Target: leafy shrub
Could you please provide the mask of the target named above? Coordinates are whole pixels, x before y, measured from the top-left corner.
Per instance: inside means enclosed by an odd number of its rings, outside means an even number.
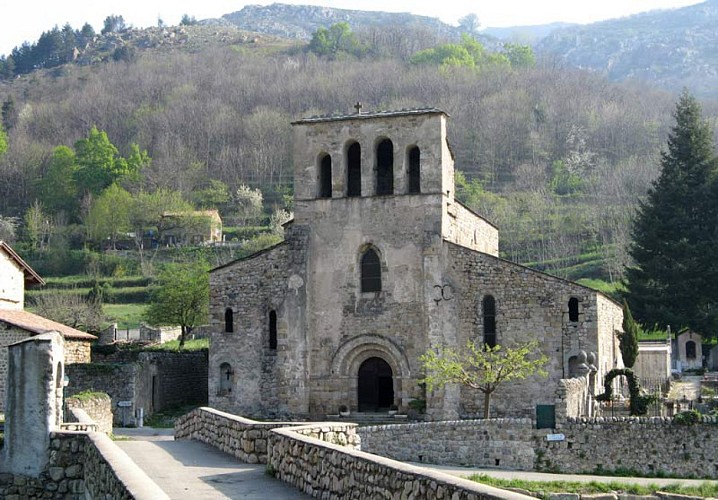
[[[688,426],[693,425],[701,421],[701,415],[698,411],[694,410],[689,410],[680,412],[674,416],[673,420],[676,424],[680,425],[684,425]]]

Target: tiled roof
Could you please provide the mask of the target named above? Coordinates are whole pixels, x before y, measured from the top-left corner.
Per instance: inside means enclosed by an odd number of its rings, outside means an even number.
[[[314,116],[298,120],[291,124],[307,124],[325,122],[368,119],[393,117],[429,114],[447,114],[443,111],[436,108],[415,108],[413,109],[406,109],[391,111],[365,112],[343,115],[321,116]]]
[[[28,331],[34,334],[40,334],[55,331],[61,334],[66,339],[93,341],[97,338],[93,335],[89,334],[76,329],[23,310],[4,310],[0,309],[0,321]]]
[[[10,258],[14,260],[22,269],[24,273],[26,282],[35,282],[40,285],[44,285],[45,283],[43,279],[6,243],[0,239],[0,251],[3,251],[8,254]]]

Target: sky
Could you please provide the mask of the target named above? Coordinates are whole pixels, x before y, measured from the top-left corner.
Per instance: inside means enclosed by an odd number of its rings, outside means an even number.
[[[544,24],[555,22],[588,23],[611,18],[621,17],[650,10],[678,7],[699,3],[699,0],[448,0],[427,0],[419,1],[397,0],[282,0],[277,3],[313,5],[369,11],[409,12],[438,18],[447,23],[456,25],[459,18],[470,13],[476,14],[484,27],[494,27]],[[252,4],[269,5],[274,1],[204,0],[198,1],[172,0],[27,0],[8,2],[3,6],[0,18],[0,54],[9,54],[13,47],[20,45],[25,41],[35,42],[43,31],[68,23],[77,30],[87,21],[99,32],[103,25],[103,20],[109,15],[122,15],[127,24],[137,27],[155,26],[160,18],[168,25],[176,25],[185,13],[200,19],[212,18],[240,10],[243,6]]]

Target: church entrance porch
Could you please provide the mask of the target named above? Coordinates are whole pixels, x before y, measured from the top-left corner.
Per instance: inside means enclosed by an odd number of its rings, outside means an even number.
[[[384,360],[378,357],[372,357],[365,360],[360,366],[358,372],[358,383],[357,387],[358,401],[358,412],[367,412],[386,411],[394,402],[393,373],[389,364]]]

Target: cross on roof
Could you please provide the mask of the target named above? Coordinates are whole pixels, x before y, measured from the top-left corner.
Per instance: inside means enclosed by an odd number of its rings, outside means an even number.
[[[357,102],[354,106],[357,112],[357,114],[361,114],[362,105],[361,102]]]

